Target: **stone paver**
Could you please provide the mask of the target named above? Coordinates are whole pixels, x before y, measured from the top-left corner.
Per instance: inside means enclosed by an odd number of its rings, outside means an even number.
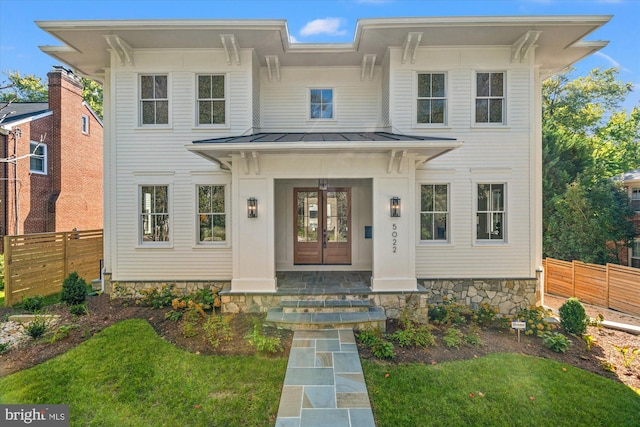
[[[276,427],[321,427],[375,427],[374,417],[371,408],[364,377],[355,341],[353,330],[349,329],[331,330],[299,330],[294,333],[293,341],[279,407]]]

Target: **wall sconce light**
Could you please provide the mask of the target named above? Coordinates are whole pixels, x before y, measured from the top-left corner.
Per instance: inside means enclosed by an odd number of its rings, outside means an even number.
[[[400,217],[401,215],[401,201],[399,197],[392,197],[390,200],[390,216],[393,217]]]
[[[257,199],[254,197],[252,197],[247,199],[247,214],[248,218],[256,218],[258,217],[257,204]]]

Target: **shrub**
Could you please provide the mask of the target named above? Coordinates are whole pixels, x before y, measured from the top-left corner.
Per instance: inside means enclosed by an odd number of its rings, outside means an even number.
[[[546,332],[543,336],[543,343],[554,352],[566,352],[568,348],[572,343],[569,339],[562,334],[557,332]]]
[[[418,323],[412,315],[404,310],[403,311],[400,320],[403,328],[399,330],[389,336],[390,339],[397,341],[400,347],[427,347],[435,345],[435,339],[432,334],[430,325]]]
[[[446,346],[450,348],[454,348],[459,349],[459,348],[463,341],[463,336],[462,332],[458,329],[452,326],[448,328],[443,337],[443,340]]]
[[[41,337],[46,331],[47,326],[47,322],[45,318],[41,316],[35,316],[35,318],[25,326],[23,325],[26,334],[34,339]]]
[[[218,316],[214,315],[208,317],[203,325],[206,340],[212,345],[213,348],[217,348],[220,344],[221,341],[231,341],[233,336],[230,324],[229,323],[230,317],[222,316]]]
[[[87,307],[85,303],[81,303],[83,304],[79,304],[71,305],[69,306],[69,310],[71,314],[79,316],[84,315],[89,313]]]
[[[23,297],[23,298],[19,306],[30,312],[34,313],[42,309],[44,305],[44,297],[37,295],[30,297]]]
[[[539,337],[543,337],[545,331],[550,331],[553,326],[544,319],[551,315],[550,310],[545,309],[542,307],[529,307],[531,308],[519,310],[514,319],[515,320],[525,321],[526,325],[525,335],[533,335]]]
[[[456,299],[451,299],[445,298],[442,304],[428,306],[429,317],[434,324],[448,324],[459,325],[466,322],[465,316],[470,315],[470,309],[465,305],[456,303]]]
[[[199,322],[200,318],[200,314],[195,307],[191,307],[184,312],[183,319],[183,335],[186,339],[197,335],[198,333],[197,326]]]
[[[136,302],[137,305],[145,306],[149,306],[155,309],[157,309],[170,306],[175,298],[174,291],[173,293],[174,285],[169,286],[163,285],[160,289],[156,288],[145,289],[140,291],[141,297]]]
[[[571,297],[559,309],[561,327],[568,333],[579,335],[581,335],[585,333],[590,322],[590,319],[583,306],[577,298]]]
[[[384,335],[379,327],[371,328],[360,331],[357,335],[357,339],[370,348],[374,356],[381,359],[391,359],[395,357],[394,347],[392,343],[385,339]]]
[[[471,318],[474,322],[480,325],[485,327],[491,325],[494,321],[498,313],[498,309],[492,306],[488,303],[481,303],[476,310],[473,311]]]
[[[70,306],[81,304],[85,301],[87,292],[87,284],[85,280],[79,276],[77,272],[74,271],[68,275],[63,282],[62,289],[60,296],[61,301]]]
[[[263,334],[262,329],[259,324],[255,324],[252,332],[245,337],[248,341],[250,345],[254,346],[258,352],[268,353],[273,354],[280,352],[284,350],[279,337],[270,337]]]
[[[10,346],[11,345],[7,342],[4,342],[0,343],[0,354],[1,354],[8,350]]]

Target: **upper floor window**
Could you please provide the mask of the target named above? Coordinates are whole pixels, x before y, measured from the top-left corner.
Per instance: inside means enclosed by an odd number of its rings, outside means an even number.
[[[445,124],[446,120],[446,100],[445,77],[445,73],[425,73],[418,74],[417,93],[417,116],[416,120],[418,124]]]
[[[169,124],[168,80],[168,75],[140,75],[140,99],[141,121],[141,125],[148,125]]]
[[[89,134],[89,117],[86,115],[82,115],[81,120],[81,129],[83,134]]]
[[[310,112],[309,119],[334,119],[334,104],[333,89],[310,89]]]
[[[505,124],[505,73],[501,72],[478,72],[476,75],[476,89],[475,112],[475,123],[480,124]]]
[[[199,75],[197,83],[197,93],[198,125],[225,124],[226,120],[225,82],[224,75]]]
[[[169,242],[169,210],[168,199],[169,187],[166,185],[142,185],[140,189],[140,239],[142,243],[153,242]]]
[[[420,240],[426,241],[443,240],[448,240],[448,185],[444,184],[427,184],[421,186],[420,231]]]
[[[47,174],[47,147],[45,144],[34,142],[30,142],[30,172],[40,174]]]
[[[477,236],[477,240],[504,240],[504,229],[506,213],[505,208],[505,184],[478,184],[477,191],[477,209],[476,214]]]
[[[198,206],[197,221],[199,225],[199,243],[220,242],[226,241],[226,222],[225,199],[225,185],[197,185]]]
[[[640,239],[636,239],[633,243],[631,250],[631,253],[630,266],[637,268],[640,268]]]
[[[640,187],[633,187],[631,190],[631,201],[632,207],[636,212],[640,212]]]

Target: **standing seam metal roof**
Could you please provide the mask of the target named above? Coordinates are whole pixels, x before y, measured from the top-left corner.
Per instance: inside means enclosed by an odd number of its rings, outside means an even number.
[[[456,141],[456,138],[446,138],[396,134],[385,132],[329,132],[307,133],[284,132],[280,133],[259,133],[243,136],[234,136],[193,141],[194,144],[207,143],[266,143],[289,142],[321,142],[325,141],[338,142],[342,141],[346,142],[363,141],[381,142],[408,141]]]

